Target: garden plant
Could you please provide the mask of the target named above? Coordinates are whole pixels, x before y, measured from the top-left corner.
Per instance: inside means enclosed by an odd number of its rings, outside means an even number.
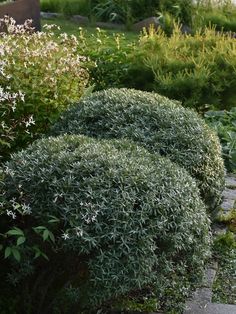
[[[119,297],[134,293],[146,296],[155,295],[160,305],[167,309],[176,309],[176,313],[181,310],[185,298],[189,291],[199,280],[204,262],[209,255],[210,235],[208,218],[196,184],[189,174],[166,158],[148,153],[145,149],[123,140],[100,141],[82,136],[66,135],[59,137],[38,140],[25,150],[13,155],[11,161],[5,163],[1,169],[1,246],[5,259],[1,269],[1,282],[3,291],[11,283],[18,292],[17,306],[23,313],[52,313],[59,305],[60,313],[95,309],[101,305],[110,308]],[[9,276],[7,286],[5,276]]]
[[[126,89],[110,89],[108,90],[94,93],[89,97],[84,99],[64,112],[58,122],[52,128],[51,134],[55,135],[62,134],[82,134],[98,138],[128,138],[145,147],[151,152],[157,153],[166,156],[179,165],[185,168],[197,181],[203,198],[206,204],[212,209],[221,202],[221,195],[224,188],[224,166],[221,154],[221,147],[218,139],[215,134],[194,111],[183,108],[181,105],[157,94]]]
[[[62,13],[65,17],[48,23],[62,25],[62,30],[53,31],[54,25],[45,25],[44,32],[34,32],[29,21],[17,26],[9,16],[0,21],[6,33],[0,33],[0,289],[0,314],[83,314],[133,311],[148,312],[182,313],[186,299],[201,282],[204,268],[212,254],[211,225],[210,217],[221,203],[225,180],[225,170],[221,152],[228,170],[235,171],[235,94],[235,58],[234,19],[236,10],[231,1],[217,4],[213,1],[147,0],[90,0],[41,0],[41,10]],[[233,300],[229,293],[236,289],[219,284],[226,273],[228,283],[234,285],[235,266],[226,266],[235,260],[235,209],[221,219],[230,229],[214,241],[213,255],[220,263],[220,272],[214,287],[216,301]],[[156,16],[163,29],[149,28],[140,33],[112,31],[90,28],[83,29],[67,19],[74,14],[89,16],[91,24],[97,21],[124,23],[128,29],[136,22],[150,16]],[[66,29],[71,34],[61,33]]]
[[[1,57],[0,70],[1,102],[0,115],[1,119],[0,128],[0,160],[8,158],[10,153],[26,145],[41,134],[46,132],[49,126],[70,103],[79,99],[83,93],[88,81],[88,75],[85,64],[85,58],[77,54],[77,47],[78,43],[75,36],[60,35],[56,40],[53,36],[53,32],[38,32],[34,33],[29,20],[23,25],[17,25],[12,18],[6,17],[0,20],[1,25],[5,27],[5,33],[1,33],[0,40],[0,49]]]

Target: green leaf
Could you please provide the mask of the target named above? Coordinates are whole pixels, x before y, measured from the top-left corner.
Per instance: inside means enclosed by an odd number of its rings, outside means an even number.
[[[36,226],[38,227],[34,227],[33,230],[37,232],[38,231],[44,230],[47,228],[43,226]]]
[[[12,253],[15,259],[19,262],[21,258],[21,256],[19,250],[15,248],[12,248]]]
[[[3,248],[3,245],[0,244],[0,252]]]
[[[39,258],[37,257],[41,256],[41,252],[40,251],[36,251],[35,254],[34,259]]]
[[[49,258],[48,257],[45,253],[41,252],[41,254],[48,262],[49,260]]]
[[[55,243],[55,238],[53,233],[49,231],[49,237],[52,242]]]
[[[11,255],[12,251],[11,247],[6,247],[5,252],[5,253],[4,257],[7,258]]]
[[[19,237],[17,240],[17,246],[18,246],[24,243],[26,239],[25,237]]]
[[[16,228],[10,230],[7,232],[6,233],[7,235],[14,236],[24,236],[24,234],[22,230],[18,228],[14,227]]]
[[[47,229],[45,229],[43,233],[43,239],[44,241],[48,239],[49,235],[49,230]]]

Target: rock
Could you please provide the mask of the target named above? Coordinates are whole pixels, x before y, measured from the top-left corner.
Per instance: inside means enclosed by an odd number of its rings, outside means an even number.
[[[181,32],[184,34],[188,35],[192,35],[193,34],[193,30],[188,26],[186,25],[182,25],[181,28]]]
[[[79,15],[75,15],[71,17],[71,19],[72,21],[77,23],[81,25],[88,25],[89,23],[89,18],[84,16]]]
[[[231,188],[235,188],[236,190],[236,178],[233,176],[227,176],[226,179],[226,186]]]
[[[230,201],[228,200],[234,200],[232,201],[236,200],[236,190],[234,190],[226,188],[224,192],[223,191],[224,200]]]
[[[216,274],[216,269],[214,268],[208,268],[205,273],[203,285],[203,287],[208,288],[212,288],[212,284],[213,285]]]
[[[150,17],[148,18],[143,20],[137,23],[136,23],[132,26],[132,30],[135,31],[142,31],[143,29],[144,28],[149,29],[152,24],[156,30],[160,27],[161,27],[161,22],[160,24],[159,18],[155,17]]]
[[[186,311],[185,309],[184,314],[236,314],[236,305],[222,304],[214,303],[210,303],[206,304],[203,308],[200,304],[194,303],[189,303],[187,306]]]
[[[97,22],[96,24],[96,28],[97,27],[105,29],[113,29],[124,30],[125,28],[126,27],[122,24],[113,23],[101,22]]]
[[[58,13],[44,12],[40,12],[40,14],[41,18],[46,19],[52,19],[60,17],[62,17],[62,14]]]

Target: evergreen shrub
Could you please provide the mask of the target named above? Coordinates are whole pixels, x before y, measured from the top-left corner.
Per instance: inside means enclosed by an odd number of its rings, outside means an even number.
[[[205,104],[213,105],[217,109],[229,109],[235,106],[236,99],[234,91],[236,87],[236,79],[235,70],[236,60],[235,56],[236,42],[234,36],[230,33],[225,33],[222,31],[217,31],[213,28],[206,28],[198,30],[193,36],[189,35],[183,34],[180,27],[176,26],[171,37],[169,37],[161,31],[144,33],[140,40],[139,48],[140,52],[133,57],[133,67],[140,70],[140,76],[144,67],[154,74],[153,90],[172,99],[178,99],[186,106],[194,108],[199,112],[206,110]]]
[[[222,193],[224,186],[224,165],[221,156],[221,147],[217,136],[195,112],[189,109],[184,108],[178,104],[166,98],[154,93],[143,92],[130,89],[110,89],[105,91],[96,92],[89,97],[84,99],[64,113],[61,118],[52,128],[52,134],[56,135],[61,134],[82,134],[98,138],[128,138],[147,148],[151,152],[158,153],[169,158],[173,161],[187,170],[197,181],[203,198],[205,202],[210,208],[214,208],[220,202]]]
[[[196,184],[189,174],[166,158],[151,154],[144,149],[128,142],[115,140],[105,141],[74,135],[66,135],[59,137],[38,140],[26,149],[13,155],[11,160],[2,166],[1,203],[1,246],[5,252],[4,275],[14,283],[20,297],[19,311],[23,312],[28,309],[27,313],[40,313],[52,313],[53,306],[68,294],[74,299],[70,303],[70,314],[86,308],[90,310],[105,302],[108,306],[113,299],[141,289],[151,289],[163,303],[170,298],[170,294],[174,292],[171,307],[178,305],[173,300],[178,294],[178,302],[184,298],[201,271],[205,260],[208,256],[210,239],[208,218]],[[61,308],[61,313],[68,313]]]

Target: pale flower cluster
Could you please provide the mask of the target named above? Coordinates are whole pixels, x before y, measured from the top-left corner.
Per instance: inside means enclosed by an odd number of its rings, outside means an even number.
[[[8,157],[11,152],[11,147],[23,147],[41,134],[46,132],[50,125],[59,114],[63,110],[70,104],[77,101],[83,94],[88,82],[88,72],[85,65],[87,61],[83,56],[78,55],[78,41],[76,37],[64,34],[57,36],[51,31],[55,26],[46,26],[47,32],[33,32],[31,25],[32,21],[28,20],[22,25],[16,25],[16,23],[11,17],[4,17],[0,21],[1,27],[5,28],[5,33],[0,33],[0,102],[1,106],[0,111],[0,155],[4,158]]]

